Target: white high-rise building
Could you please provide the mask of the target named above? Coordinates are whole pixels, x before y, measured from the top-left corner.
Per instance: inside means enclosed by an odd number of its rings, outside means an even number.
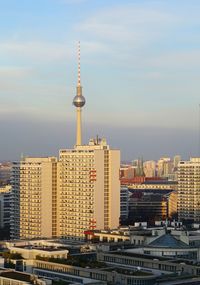
[[[86,230],[115,228],[119,226],[120,206],[120,183],[119,178],[120,158],[120,154],[119,150],[110,150],[105,140],[90,140],[89,145],[76,146],[74,149],[60,151],[60,160],[58,168],[58,172],[60,177],[58,200],[59,208],[58,207],[59,229],[58,236],[80,239],[84,238],[84,233]]]
[[[11,223],[11,238],[18,238],[22,239],[48,237],[56,236],[56,220],[57,222],[56,214],[57,178],[57,159],[54,157],[41,158],[25,158],[19,162],[13,164],[12,179],[12,200]]]
[[[178,166],[178,214],[179,220],[187,220],[191,221],[200,222],[200,158],[191,158],[190,161],[181,161]]]

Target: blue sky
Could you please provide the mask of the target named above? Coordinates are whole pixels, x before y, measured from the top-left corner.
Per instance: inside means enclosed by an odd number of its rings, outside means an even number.
[[[108,0],[8,0],[0,2],[0,116],[1,122],[0,159],[18,159],[21,153],[28,155],[46,155],[57,154],[59,148],[72,147],[75,142],[75,109],[72,105],[77,79],[77,42],[81,40],[81,77],[86,104],[83,111],[83,134],[85,144],[91,136],[98,134],[106,137],[111,146],[122,149],[122,159],[131,160],[142,155],[146,159],[156,159],[163,155],[180,154],[187,159],[198,154],[200,88],[199,84],[200,72],[200,0],[195,0]]]

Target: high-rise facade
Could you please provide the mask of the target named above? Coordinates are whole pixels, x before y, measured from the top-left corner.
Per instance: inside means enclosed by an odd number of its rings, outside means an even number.
[[[56,223],[57,219],[56,216],[57,206],[56,202],[57,190],[57,159],[54,157],[49,157],[45,158],[39,157],[41,158],[25,158],[19,162],[13,164],[12,179],[12,200],[11,223],[11,238],[18,238],[22,239],[48,237],[56,236]]]
[[[191,221],[200,222],[200,158],[191,158],[190,161],[181,161],[178,166],[178,214],[179,220],[186,220]]]
[[[75,146],[74,149],[60,151],[60,157],[58,171],[60,177],[59,184],[58,202],[59,206],[58,212],[59,224],[59,236],[80,239],[84,238],[84,231],[91,229],[104,229],[115,228],[119,226],[120,206],[120,183],[119,178],[120,156],[119,150],[110,150],[105,140],[94,139],[90,141],[89,145]]]

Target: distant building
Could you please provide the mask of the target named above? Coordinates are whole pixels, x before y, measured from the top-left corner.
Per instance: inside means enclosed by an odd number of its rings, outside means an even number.
[[[128,187],[124,186],[121,186],[120,193],[120,224],[122,225],[127,222],[129,211],[129,197],[130,193],[129,192]]]
[[[166,177],[166,178],[173,173],[173,163],[169,157],[163,157],[159,159],[157,163],[157,176],[160,177]]]
[[[131,197],[130,196],[129,209],[129,221],[133,223],[133,222],[140,221],[146,221],[152,223],[156,220],[163,220],[167,218],[167,199],[161,194],[144,193],[136,192],[138,193],[133,193]]]
[[[178,165],[181,160],[181,156],[179,155],[175,155],[173,161],[174,167],[174,171],[178,170]]]
[[[155,177],[156,175],[156,162],[152,160],[150,161],[145,161],[143,164],[143,166],[145,177]]]
[[[122,186],[125,185],[139,184],[144,183],[145,179],[145,177],[143,176],[137,176],[133,178],[122,178],[121,177],[120,182]]]
[[[143,160],[144,159],[140,158],[136,160],[135,160],[132,162],[133,166],[135,169],[135,176],[141,177],[139,176],[144,176],[143,164]]]
[[[3,162],[5,163],[0,163],[0,186],[4,186],[10,184],[11,172],[12,167],[12,163],[8,162]]]
[[[174,192],[169,193],[168,198],[168,217],[171,219],[173,219],[178,216],[177,215],[178,198],[178,192],[176,191],[172,191]]]
[[[156,177],[151,179],[146,177],[144,182],[139,184],[138,183],[130,184],[122,184],[121,189],[128,188],[129,194],[130,197],[128,201],[129,207],[129,215],[128,222],[132,224],[133,222],[146,220],[152,222],[156,220],[163,219],[169,217],[169,208],[171,216],[173,210],[177,212],[177,199],[175,199],[176,195],[175,194],[170,197],[171,193],[177,190],[177,182],[165,180]],[[121,183],[124,182],[121,178]],[[157,213],[160,211],[160,214]]]
[[[10,225],[10,202],[11,186],[9,185],[4,186],[0,187],[0,229],[3,228],[9,227]]]
[[[120,168],[120,178],[127,179],[131,179],[135,177],[135,168],[133,166],[129,165],[122,165]]]

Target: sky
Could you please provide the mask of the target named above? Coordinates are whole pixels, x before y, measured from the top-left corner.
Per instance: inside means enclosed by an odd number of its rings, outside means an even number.
[[[142,156],[144,160],[179,154],[186,160],[191,156],[200,156],[200,42],[200,0],[28,0],[7,0],[0,3],[0,160],[18,160],[22,154],[26,156],[57,155],[60,148],[72,148],[75,143],[76,114],[72,101],[76,94],[77,74],[77,42],[81,42],[81,81],[86,104],[83,109],[83,140],[85,144],[94,136],[106,137],[108,143],[111,147],[121,149],[121,159],[130,161]]]

